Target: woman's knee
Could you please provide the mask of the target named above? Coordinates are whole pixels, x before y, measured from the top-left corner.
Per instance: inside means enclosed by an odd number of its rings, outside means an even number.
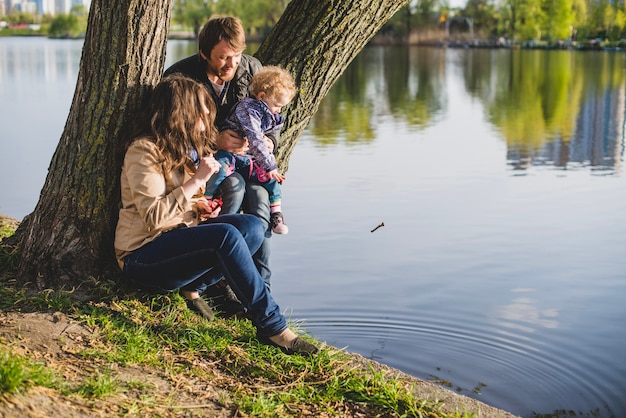
[[[214,219],[214,222],[218,222],[235,228],[243,237],[251,252],[254,253],[262,244],[264,237],[265,230],[261,221],[256,216],[243,214],[233,214],[231,215],[223,215]]]

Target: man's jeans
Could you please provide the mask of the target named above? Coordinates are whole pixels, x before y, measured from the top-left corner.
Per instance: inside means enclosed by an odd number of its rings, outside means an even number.
[[[244,213],[255,215],[262,223],[265,233],[265,237],[262,244],[257,251],[253,253],[253,259],[256,266],[268,289],[270,288],[271,273],[270,264],[270,244],[271,232],[270,215],[269,196],[267,191],[263,186],[258,184],[246,183],[244,179],[236,172],[226,178],[221,184],[217,193],[223,199],[223,204],[221,214],[231,214],[238,213],[242,209]]]
[[[254,215],[222,215],[204,224],[190,227],[181,227],[164,233],[151,242],[136,250],[124,259],[124,272],[137,286],[154,290],[169,291],[180,288],[188,291],[200,290],[215,283],[223,276],[237,297],[250,314],[254,325],[258,328],[260,334],[268,336],[278,334],[287,327],[286,320],[267,288],[254,263],[251,253],[256,252],[264,239],[264,230],[262,224]]]

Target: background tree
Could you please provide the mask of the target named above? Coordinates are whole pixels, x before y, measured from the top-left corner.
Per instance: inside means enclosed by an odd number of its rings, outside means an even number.
[[[537,40],[541,38],[541,25],[544,20],[544,16],[542,8],[541,9],[542,4],[541,0],[524,0],[519,2],[518,3],[518,10],[515,35],[516,39],[527,40]]]
[[[197,37],[202,26],[206,21],[208,16],[211,16],[215,11],[215,3],[210,0],[174,0],[173,11],[173,20],[178,23],[184,26],[191,26],[195,36]]]
[[[586,36],[588,30],[586,26],[587,16],[587,4],[586,0],[573,0],[572,7],[573,20],[572,37],[573,39],[577,39],[578,36]]]
[[[220,0],[216,3],[217,9],[219,14],[238,16],[242,21],[246,30],[247,30],[249,39],[254,40],[258,40],[264,38],[270,30],[278,22],[290,0],[257,0],[253,1],[245,0]]]
[[[414,33],[416,30],[423,31],[430,29],[436,29],[438,24],[439,19],[443,13],[447,15],[448,6],[442,0],[411,0],[392,17],[388,22],[383,25],[381,33],[399,40],[407,40],[410,33]]]
[[[427,25],[431,23],[437,21],[437,11],[441,6],[439,0],[420,0],[417,2],[416,9],[414,15],[416,19],[415,22],[416,25]]]
[[[487,36],[495,34],[497,15],[495,6],[492,0],[468,0],[464,9],[461,14],[462,16],[472,18],[474,27],[474,33],[477,35]]]
[[[415,1],[411,1],[395,14],[381,29],[380,33],[388,37],[392,37],[396,39],[406,39],[411,31],[411,30],[415,28],[416,22],[415,13],[417,4]]]
[[[300,134],[306,127],[318,108],[319,104],[348,65],[378,31],[408,0],[379,0],[368,2],[357,0],[323,1],[309,0],[307,1],[291,1],[285,10],[282,17],[266,38],[255,55],[266,65],[280,65],[292,73],[299,88],[295,97],[285,109],[286,123],[281,135],[280,144],[276,152],[280,167],[283,172],[287,171],[289,158]]]
[[[542,5],[542,29],[543,39],[549,41],[564,40],[570,38],[574,21],[573,0],[543,0]]]
[[[119,177],[121,161],[117,152],[119,144],[129,133],[131,122],[136,116],[147,91],[158,82],[162,75],[171,13],[171,0],[92,0],[76,87],[67,122],[49,168],[49,172],[34,212],[25,217],[15,234],[7,243],[15,246],[19,255],[18,282],[32,280],[39,289],[77,286],[90,277],[99,278],[118,274],[113,252],[113,236],[119,205]],[[330,88],[351,61],[381,27],[407,0],[379,0],[368,2],[357,0],[293,0],[256,54],[264,63],[283,65],[294,74],[300,88],[298,95],[286,111],[287,120],[278,158],[284,168],[298,137]]]
[[[605,8],[604,15],[604,29],[605,35],[607,39],[619,39],[621,34],[624,29],[626,21],[626,17],[623,10],[621,10],[616,2],[609,5]]]
[[[64,38],[74,37],[78,35],[79,28],[78,25],[78,19],[76,16],[68,14],[59,14],[52,19],[48,33],[50,37],[60,38]]]
[[[84,6],[80,6],[82,9],[77,9],[77,13],[55,15],[50,24],[48,31],[48,36],[55,38],[76,38],[84,35],[87,23],[87,13],[85,12],[81,15],[81,10],[84,10]]]
[[[31,13],[22,12],[13,10],[5,16],[4,15],[3,19],[10,23],[18,24],[21,23],[34,23],[38,20],[35,15]]]

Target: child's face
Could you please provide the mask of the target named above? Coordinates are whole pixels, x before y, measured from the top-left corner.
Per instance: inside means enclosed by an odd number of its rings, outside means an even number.
[[[283,107],[287,105],[290,102],[291,98],[288,94],[283,94],[279,93],[272,96],[269,96],[263,92],[258,94],[258,98],[266,103],[272,113],[275,114],[279,113]]]

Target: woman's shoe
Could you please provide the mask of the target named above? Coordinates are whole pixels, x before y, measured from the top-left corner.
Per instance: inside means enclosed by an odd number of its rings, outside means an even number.
[[[299,337],[296,337],[292,342],[290,348],[284,347],[272,341],[269,337],[257,334],[257,339],[263,344],[273,346],[280,348],[282,352],[288,355],[298,354],[305,355],[311,355],[315,354],[319,351],[318,347],[310,343]]]

